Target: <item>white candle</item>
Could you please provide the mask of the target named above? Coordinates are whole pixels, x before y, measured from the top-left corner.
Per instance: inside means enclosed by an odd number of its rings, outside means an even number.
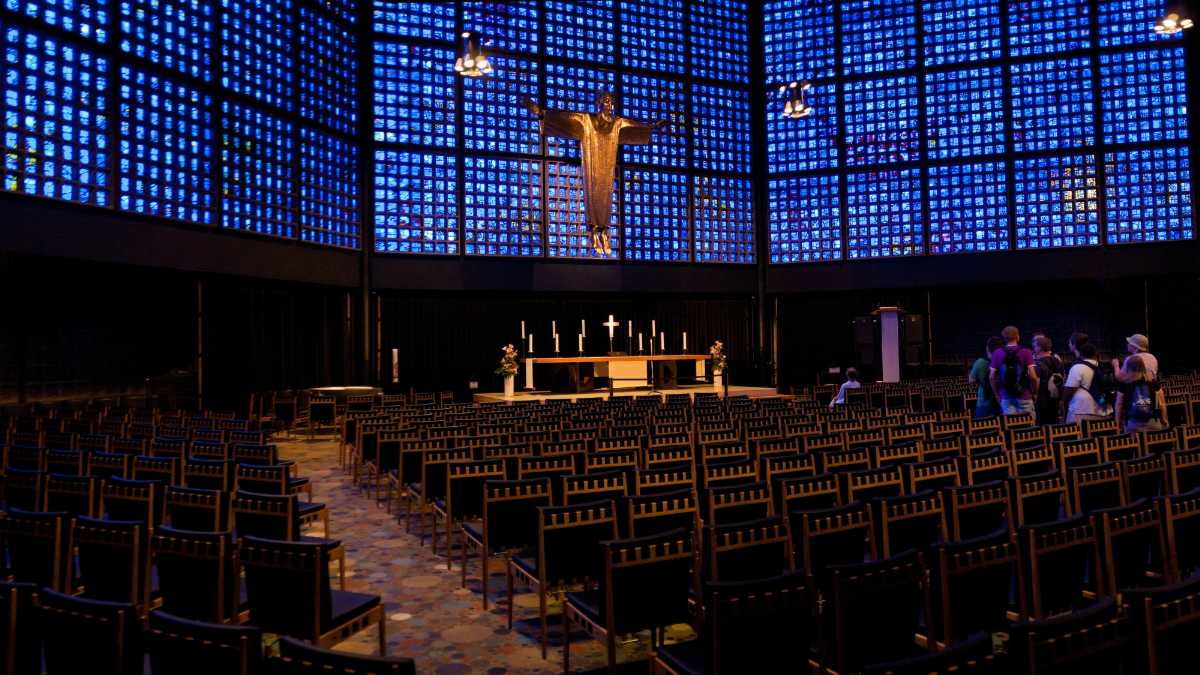
[[[643,335],[642,333],[638,333],[638,340],[639,352],[643,350]]]
[[[581,354],[583,351],[583,341],[584,337],[583,334],[579,334],[578,337],[578,350]]]
[[[651,334],[652,338],[657,334],[656,327],[656,321],[652,319],[652,327]]]
[[[687,335],[686,331],[682,333],[682,348],[685,353],[686,353],[687,349]]]
[[[556,321],[552,321],[552,334],[554,335],[558,335],[556,327]]]
[[[554,349],[555,353],[559,353],[559,337],[556,333],[554,336],[554,345],[555,345]]]
[[[633,336],[633,331],[632,320],[628,320],[628,338],[631,340]]]
[[[523,341],[526,337],[526,326],[524,321],[520,321],[520,327],[521,337]]]
[[[665,332],[663,333],[659,333],[660,341],[660,352],[665,352]]]
[[[587,333],[586,332],[586,320],[581,320],[581,331],[580,335],[584,337],[586,337]]]
[[[528,337],[528,347],[527,352],[531,355],[534,351],[534,347],[533,334],[529,332]]]

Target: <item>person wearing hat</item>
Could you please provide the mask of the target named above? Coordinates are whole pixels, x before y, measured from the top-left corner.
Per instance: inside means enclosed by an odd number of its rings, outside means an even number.
[[[1134,355],[1140,356],[1145,369],[1147,380],[1157,380],[1159,369],[1158,361],[1154,355],[1149,352],[1149,340],[1144,334],[1135,334],[1126,338],[1128,355],[1125,360]],[[1123,382],[1128,381],[1124,371],[1124,362],[1119,362],[1118,359],[1113,359],[1112,364],[1118,381]]]

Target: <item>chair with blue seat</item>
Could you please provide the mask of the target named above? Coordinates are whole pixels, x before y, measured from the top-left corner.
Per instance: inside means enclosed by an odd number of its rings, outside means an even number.
[[[47,511],[59,511],[68,513],[73,517],[92,517],[97,513],[101,480],[90,476],[55,474],[49,474],[45,481],[45,503]]]
[[[296,495],[282,495],[262,494],[239,490],[230,500],[230,506],[233,516],[233,521],[239,537],[245,534],[266,538],[291,541],[301,539],[301,526],[318,518],[328,519],[328,511],[323,504],[300,502]]]
[[[166,520],[173,529],[206,532],[216,532],[228,530],[230,526],[230,505],[229,494],[222,490],[211,490],[196,488],[172,486],[167,488],[164,498],[166,515]]]
[[[588,633],[605,643],[609,673],[616,667],[616,646],[618,636],[650,630],[651,649],[656,648],[658,634],[668,626],[691,622],[688,598],[692,581],[692,534],[682,529],[640,538],[601,542],[603,557],[603,570],[596,589],[567,593],[563,608],[564,631],[563,646],[563,670],[570,673],[570,631],[577,624]]]
[[[5,509],[14,508],[34,512],[43,510],[44,506],[46,473],[40,470],[31,470],[9,467],[0,478],[3,482]]]
[[[148,526],[143,521],[126,521],[104,520],[82,517],[75,520],[73,536],[78,555],[78,577],[76,584],[82,584],[82,596],[92,599],[133,604],[143,613],[148,607],[150,597],[150,563]]]
[[[55,590],[61,590],[69,588],[73,568],[71,553],[73,549],[70,516],[62,512],[35,512],[9,508],[5,518],[0,518],[0,540],[3,544],[6,562],[6,571],[15,581],[32,583]]]
[[[141,643],[140,619],[136,607],[131,604],[94,600],[67,595],[45,588],[39,592],[35,611],[39,617],[44,650],[45,675],[141,675],[144,668],[144,658]]]
[[[1018,528],[1015,535],[1021,562],[1020,585],[1024,616],[1039,619],[1083,608],[1093,596],[1104,596],[1106,591],[1101,580],[1098,546],[1094,526],[1090,518],[1081,515],[1069,520],[1038,524]]]
[[[265,671],[262,631],[258,627],[201,622],[157,610],[150,612],[143,637],[152,672],[176,675],[263,675]]]
[[[536,478],[523,481],[489,480],[484,482],[482,490],[482,518],[479,522],[467,521],[462,524],[463,546],[461,550],[462,586],[466,587],[468,551],[472,549],[479,551],[481,570],[481,589],[483,609],[487,611],[489,600],[488,592],[490,576],[488,566],[492,556],[498,553],[502,555],[506,571],[512,553],[523,550],[533,550],[537,543],[537,507],[552,506],[552,492],[549,478]]]
[[[378,626],[378,646],[380,655],[386,655],[385,611],[379,596],[333,590],[330,586],[329,569],[331,542],[281,541],[243,535],[238,541],[240,562],[245,571],[251,623],[264,631],[303,639],[321,647],[329,647],[374,624]]]
[[[994,654],[992,636],[985,632],[978,632],[958,643],[952,644],[941,650],[927,653],[906,659],[869,665],[863,671],[864,675],[991,675],[1001,674],[1003,661]]]
[[[163,610],[175,616],[208,623],[224,623],[237,622],[241,608],[240,595],[240,572],[237,549],[231,532],[203,532],[179,530],[161,525],[151,538],[151,549],[157,573],[158,590]]]
[[[812,589],[825,594],[829,589],[829,568],[834,565],[856,564],[876,558],[877,554],[871,510],[868,505],[860,502],[853,502],[844,506],[818,511],[808,511],[789,514],[788,522],[796,566],[810,576]]]
[[[817,598],[807,585],[803,574],[793,573],[775,577],[745,581],[709,583],[704,588],[704,627],[698,639],[661,646],[653,656],[650,671],[655,675],[733,675],[739,673],[776,673],[782,664],[796,664],[795,671],[801,671],[808,660],[807,645],[816,641]]]
[[[0,581],[0,672],[4,675],[41,675],[41,656],[39,638],[40,633],[34,608],[40,587],[34,583]]]
[[[413,659],[404,657],[379,657],[353,654],[319,648],[287,636],[282,636],[279,641],[280,657],[270,659],[268,671],[269,675],[327,675],[331,673],[337,673],[341,675],[417,675]]]
[[[508,614],[508,629],[512,629],[514,580],[519,579],[537,593],[539,602],[540,640],[543,659],[548,647],[547,594],[577,584],[589,589],[595,583],[601,542],[617,538],[618,534],[614,504],[609,500],[593,503],[568,506],[538,508],[536,558],[525,555],[513,555],[509,561],[507,582]]]
[[[940,622],[933,627],[943,644],[950,644],[966,639],[976,631],[995,632],[1007,628],[1011,592],[1018,579],[1018,551],[1007,528],[1002,527],[993,534],[978,538],[943,544],[936,549],[937,562],[935,567],[937,612],[933,617]]]
[[[1011,672],[1033,675],[1073,675],[1083,673],[1090,675],[1119,675],[1128,671],[1127,663],[1130,659],[1131,626],[1112,598],[1102,598],[1093,604],[1070,613],[1050,618],[1026,620],[1013,625],[1009,634],[1008,649]]]
[[[152,530],[161,523],[163,511],[162,486],[155,480],[135,480],[112,478],[104,481],[101,495],[103,516],[108,519],[123,521],[142,521]]]
[[[1200,640],[1200,577],[1173,584],[1124,590],[1122,594],[1124,604],[1128,612],[1134,635],[1141,636],[1134,651],[1138,659],[1133,672],[1143,672],[1149,675],[1183,675],[1196,672],[1195,646]]]
[[[232,492],[236,485],[235,461],[226,459],[202,459],[192,458],[185,462],[182,469],[184,487]]]
[[[452,550],[454,535],[464,521],[482,518],[484,483],[491,480],[503,480],[506,474],[503,459],[458,462],[453,462],[447,465],[442,497],[434,500],[430,507],[431,552],[437,555],[438,529],[439,520],[443,523],[446,536],[446,566],[449,571],[452,565]]]
[[[1161,585],[1168,578],[1167,559],[1163,533],[1161,511],[1149,500],[1141,499],[1129,505],[1093,511],[1092,516],[1096,525],[1106,593],[1114,597],[1122,590]]]
[[[704,546],[700,574],[703,581],[739,581],[776,576],[792,572],[795,567],[787,522],[780,515],[756,520],[714,527],[706,526],[703,531],[703,542]]]

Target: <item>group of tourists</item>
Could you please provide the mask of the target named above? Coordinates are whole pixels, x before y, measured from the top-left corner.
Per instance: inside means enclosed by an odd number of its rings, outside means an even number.
[[[985,355],[974,363],[968,376],[970,382],[978,387],[975,416],[1034,414],[1038,424],[1072,423],[1115,416],[1119,426],[1127,433],[1167,428],[1166,402],[1160,382],[1158,360],[1149,350],[1149,340],[1145,335],[1135,334],[1126,339],[1127,354],[1123,360],[1100,361],[1098,348],[1082,333],[1071,334],[1068,344],[1073,361],[1068,364],[1052,351],[1052,340],[1044,333],[1034,333],[1031,348],[1020,345],[1020,330],[1011,326],[986,342]]]

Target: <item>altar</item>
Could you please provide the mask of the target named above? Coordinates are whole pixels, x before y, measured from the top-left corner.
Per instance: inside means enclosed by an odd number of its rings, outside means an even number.
[[[682,384],[695,384],[705,379],[708,355],[684,354],[660,354],[656,355],[627,355],[525,358],[525,390],[542,390],[560,393],[578,393],[592,391],[598,387],[613,390],[653,387],[660,388],[672,388]]]

